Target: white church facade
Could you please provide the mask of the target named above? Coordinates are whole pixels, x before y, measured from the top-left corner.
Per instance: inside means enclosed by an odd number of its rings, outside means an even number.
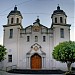
[[[30,25],[25,28],[23,28],[22,24],[22,20],[23,18],[21,12],[17,10],[17,8],[15,5],[14,10],[13,10],[8,14],[7,19],[7,24],[2,26],[4,27],[4,34],[3,43],[4,45],[7,49],[7,53],[6,58],[3,62],[4,66],[4,68],[15,65],[18,67],[16,68],[23,69],[66,69],[66,64],[64,63],[59,62],[53,59],[52,56],[52,52],[55,46],[61,42],[65,41],[69,41],[70,39],[70,26],[72,25],[68,24],[67,23],[67,17],[66,13],[62,10],[61,11],[60,6],[57,6],[57,9],[53,11],[53,14],[51,15],[52,21],[51,27],[49,28],[45,26],[40,23],[40,19],[38,17],[36,20],[33,24],[34,25]]]

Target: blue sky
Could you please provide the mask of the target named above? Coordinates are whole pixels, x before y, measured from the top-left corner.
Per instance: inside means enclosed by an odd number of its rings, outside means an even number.
[[[74,18],[75,18],[74,9],[75,6],[74,5],[75,0],[0,0],[0,44],[3,44],[3,40],[2,42],[3,38],[3,25],[6,25],[7,23],[7,16],[11,10],[13,10],[15,5],[17,5],[18,10],[21,11],[21,12],[23,16],[22,24],[24,28],[27,26],[31,25],[32,23],[33,25],[33,21],[34,23],[37,17],[38,16],[39,16],[41,24],[46,25],[44,26],[50,27],[51,25],[52,20],[51,19],[51,14],[52,14],[55,9],[56,11],[56,9],[59,3],[59,7],[60,6],[62,10],[64,10],[68,17],[67,18],[67,23],[70,24],[71,24],[71,40],[75,41],[75,34],[74,36],[75,32],[75,28],[74,23],[75,23]]]

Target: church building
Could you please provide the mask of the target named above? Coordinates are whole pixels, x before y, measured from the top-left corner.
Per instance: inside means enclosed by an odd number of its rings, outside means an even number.
[[[67,17],[66,13],[62,10],[61,9],[59,5],[58,5],[56,10],[54,10],[51,16],[52,21],[51,26],[50,28],[45,26],[40,23],[40,19],[38,17],[34,23],[33,21],[33,24],[28,26],[24,28],[22,24],[22,21],[23,17],[21,13],[17,8],[15,5],[14,9],[15,10],[13,10],[8,14],[7,19],[7,24],[5,25],[3,25],[4,30],[4,34],[3,43],[4,45],[7,49],[7,55],[5,57],[7,58],[3,61],[4,67],[5,68],[11,66],[16,65],[18,69],[32,69],[36,70],[41,69],[39,70],[44,69],[66,69],[66,63],[62,63],[53,59],[52,54],[52,52],[55,46],[59,44],[61,42],[65,41],[69,41],[70,39],[70,26],[72,25],[68,24],[67,23]]]

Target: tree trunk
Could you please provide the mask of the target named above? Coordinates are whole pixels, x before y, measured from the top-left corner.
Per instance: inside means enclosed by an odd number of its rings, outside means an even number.
[[[71,64],[73,64],[69,61],[67,61],[67,64],[68,72],[71,72]]]

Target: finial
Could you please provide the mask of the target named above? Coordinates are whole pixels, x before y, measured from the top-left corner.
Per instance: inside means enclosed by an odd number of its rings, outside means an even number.
[[[36,22],[39,23],[40,23],[39,16],[37,16],[37,18]]]
[[[60,10],[60,7],[58,3],[57,10]]]
[[[17,5],[15,5],[14,10],[15,11],[17,11]]]

